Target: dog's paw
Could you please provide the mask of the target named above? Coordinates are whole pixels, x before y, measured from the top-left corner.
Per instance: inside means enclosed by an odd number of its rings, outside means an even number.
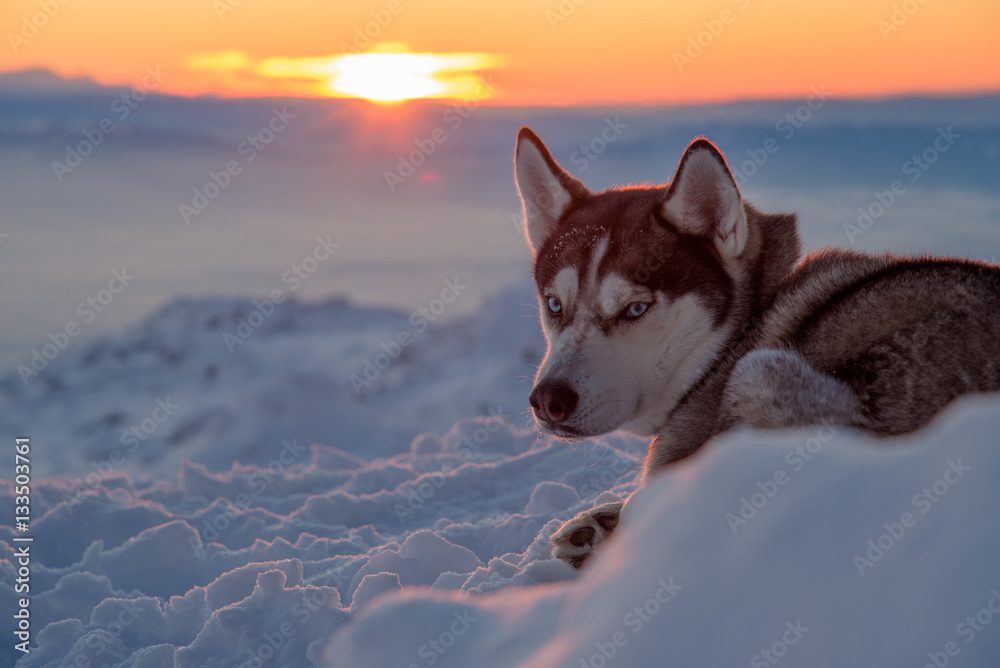
[[[568,521],[551,536],[553,546],[552,555],[568,563],[575,568],[579,569],[597,546],[611,534],[618,524],[623,502],[613,502],[597,506],[590,510],[580,514]]]

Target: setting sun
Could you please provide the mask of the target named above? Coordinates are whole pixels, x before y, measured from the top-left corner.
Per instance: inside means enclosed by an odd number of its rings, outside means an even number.
[[[407,54],[361,54],[342,58],[337,64],[339,72],[336,78],[331,82],[331,86],[340,93],[380,101],[398,101],[406,99],[437,96],[447,89],[446,83],[433,78],[436,68],[433,56],[423,56]]]
[[[335,63],[337,74],[331,85],[334,90],[345,95],[365,98],[377,101],[397,101],[416,98],[435,98],[442,97],[457,98],[469,96],[478,82],[478,77],[469,73],[490,66],[495,59],[484,54],[452,54],[368,53],[339,57]]]
[[[501,66],[502,59],[491,54],[475,53],[410,53],[405,44],[381,44],[371,52],[311,58],[271,58],[255,61],[241,51],[195,54],[187,59],[187,65],[193,70],[225,76],[232,86],[266,80],[291,91],[318,97],[355,97],[380,102],[394,102],[412,99],[443,98],[458,99],[471,97],[478,88],[483,71]]]

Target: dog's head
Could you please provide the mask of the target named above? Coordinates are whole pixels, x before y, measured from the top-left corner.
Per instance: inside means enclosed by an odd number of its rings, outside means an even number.
[[[527,127],[517,137],[515,168],[517,184],[523,203],[527,239],[535,258],[534,274],[540,298],[541,320],[549,347],[529,397],[539,429],[564,438],[580,438],[622,429],[640,435],[653,435],[683,393],[702,373],[740,323],[734,301],[746,301],[748,261],[755,261],[761,246],[753,208],[745,205],[723,156],[712,143],[702,138],[691,143],[682,157],[672,182],[662,186],[635,186],[593,193],[558,165],[542,141]]]

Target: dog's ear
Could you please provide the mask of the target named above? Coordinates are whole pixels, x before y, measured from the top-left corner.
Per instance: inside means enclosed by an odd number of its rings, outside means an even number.
[[[554,231],[562,214],[574,200],[586,197],[589,193],[585,186],[558,165],[540,138],[530,128],[524,127],[518,133],[515,154],[515,174],[517,186],[522,200],[527,240],[533,253],[537,254],[545,242]]]
[[[747,246],[748,226],[741,195],[734,179],[722,154],[715,145],[706,139],[697,139],[689,145],[681,159],[673,180],[668,188],[663,207],[664,216],[683,232],[712,239],[724,257],[739,257]]]

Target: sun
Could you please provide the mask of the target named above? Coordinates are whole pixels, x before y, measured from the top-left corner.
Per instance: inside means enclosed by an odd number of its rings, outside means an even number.
[[[337,62],[337,73],[330,86],[337,92],[351,96],[366,98],[374,101],[391,102],[417,98],[439,97],[448,91],[448,83],[434,77],[442,71],[438,56],[427,54],[371,53],[345,56]]]
[[[344,55],[334,61],[334,75],[329,85],[337,94],[383,102],[393,102],[422,98],[459,98],[469,96],[480,81],[474,72],[496,65],[496,57],[487,54],[469,53],[443,54],[402,52],[398,49],[391,52],[379,52]]]
[[[479,71],[499,66],[501,59],[495,55],[478,53],[411,53],[405,44],[397,43],[378,44],[371,52],[312,58],[268,58],[252,66],[258,75],[266,78],[306,83],[318,90],[325,90],[325,96],[362,98],[378,102],[396,102],[413,99],[442,98],[463,98],[471,96],[480,84]]]
[[[186,61],[192,70],[208,71],[227,76],[231,82],[258,82],[261,88],[271,87],[287,92],[293,91],[313,97],[342,97],[361,98],[382,103],[392,103],[406,100],[443,98],[466,99],[482,94],[483,71],[501,67],[503,60],[499,55],[480,53],[411,53],[403,43],[385,43],[374,47],[370,52],[305,58],[274,57],[256,61],[241,51],[195,54]]]

